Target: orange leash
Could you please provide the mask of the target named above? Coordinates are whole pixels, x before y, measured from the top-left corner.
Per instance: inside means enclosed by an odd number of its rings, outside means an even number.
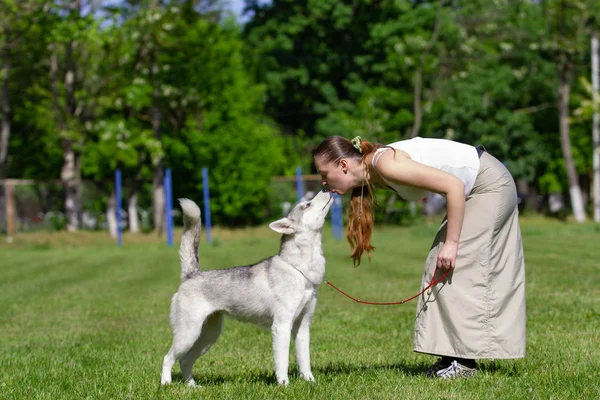
[[[411,297],[401,301],[393,302],[372,302],[360,300],[353,297],[349,295],[337,287],[328,280],[326,280],[326,283],[333,288],[343,295],[352,300],[356,302],[361,304],[372,305],[379,305],[383,306],[392,305],[400,305],[412,300],[416,298],[422,294],[436,284],[443,280],[454,269],[452,268],[448,269],[440,278],[434,279],[437,272],[439,268],[437,266],[433,275],[432,280],[428,286],[415,295]]]

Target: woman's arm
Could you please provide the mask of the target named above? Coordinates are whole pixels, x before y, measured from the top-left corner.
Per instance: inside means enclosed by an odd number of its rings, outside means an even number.
[[[394,156],[394,152],[385,152],[381,157],[377,165],[376,171],[384,178],[397,184],[415,187],[444,195],[447,201],[447,229],[446,240],[438,257],[438,267],[447,268],[454,268],[458,245],[464,217],[465,203],[464,185],[462,181],[453,175],[441,170],[424,165],[414,161],[397,151]]]

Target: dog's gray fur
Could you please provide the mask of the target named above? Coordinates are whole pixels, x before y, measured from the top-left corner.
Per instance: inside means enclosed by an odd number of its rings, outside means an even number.
[[[270,224],[270,228],[282,234],[280,252],[253,265],[217,270],[200,271],[197,252],[200,232],[200,209],[193,201],[186,199],[179,200],[184,214],[184,231],[180,245],[181,283],[171,302],[170,322],[173,330],[173,344],[163,361],[161,384],[171,383],[171,373],[174,363],[179,360],[184,379],[190,386],[195,384],[192,374],[192,367],[195,361],[215,343],[221,333],[224,314],[271,329],[272,333],[276,378],[279,384],[288,385],[288,370],[290,338],[294,338],[298,364],[301,377],[309,381],[314,381],[310,366],[309,343],[309,330],[317,299],[317,288],[323,279],[325,271],[325,260],[322,253],[322,228],[332,201],[332,194],[321,191],[311,200],[298,203],[291,211],[288,216]]]

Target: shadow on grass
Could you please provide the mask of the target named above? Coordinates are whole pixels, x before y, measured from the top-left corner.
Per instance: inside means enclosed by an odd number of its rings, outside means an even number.
[[[325,375],[347,375],[359,372],[380,371],[393,371],[407,375],[414,376],[422,375],[429,367],[429,365],[423,364],[410,364],[399,362],[398,363],[388,364],[358,364],[340,363],[330,364],[323,366],[313,368],[317,373]]]
[[[238,383],[242,382],[247,383],[261,383],[267,385],[278,385],[274,373],[265,372],[251,374],[231,375],[222,374],[216,375],[208,375],[195,373],[193,374],[196,385],[205,386],[219,386],[228,383]],[[176,373],[173,373],[172,379],[173,383],[180,384],[185,384],[183,376],[180,372]]]
[[[367,373],[377,371],[391,371],[408,376],[423,377],[425,372],[432,364],[426,363],[407,363],[400,362],[388,364],[370,364],[332,363],[327,365],[314,367],[313,372],[317,378],[320,376],[328,376],[349,375],[357,373]],[[261,383],[268,386],[278,386],[274,372],[269,372],[265,371],[256,373],[227,375],[228,374],[208,375],[194,373],[194,378],[197,385],[204,386],[218,386],[228,383]],[[496,374],[508,376],[514,376],[519,375],[519,368],[513,364],[503,364],[493,361],[486,361],[478,365],[481,372],[487,374]],[[290,381],[300,380],[300,376],[296,366],[291,366],[289,373]],[[179,372],[173,374],[173,383],[184,384],[183,375]]]
[[[525,365],[523,360],[486,360],[478,363],[478,367],[481,372],[489,374],[500,375],[508,377],[514,377],[523,375],[525,373],[524,369],[524,365]]]
[[[403,374],[413,376],[420,376],[430,365],[422,364],[407,364],[403,363],[385,364],[362,364],[336,363],[323,366],[317,366],[313,367],[313,374],[323,376],[349,375],[357,373],[366,373],[376,371],[392,371]],[[228,383],[261,383],[268,386],[277,386],[277,381],[274,372],[263,371],[265,372],[228,375],[229,374],[207,375],[194,373],[194,378],[197,385],[206,386],[218,386]],[[290,366],[289,375],[291,381],[301,380],[297,366]],[[173,383],[180,384],[186,383],[181,372],[175,372],[172,377]]]
[[[313,369],[316,373],[324,375],[347,375],[355,373],[366,373],[374,371],[391,371],[410,376],[418,376],[423,377],[425,372],[435,360],[433,358],[431,363],[407,363],[401,362],[389,364],[362,364],[340,363],[331,364],[319,367]],[[517,376],[522,374],[519,362],[507,362],[489,361],[478,362],[478,368],[481,373],[508,376]]]

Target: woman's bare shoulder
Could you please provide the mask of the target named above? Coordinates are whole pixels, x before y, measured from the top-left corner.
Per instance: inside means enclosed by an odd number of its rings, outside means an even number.
[[[382,163],[385,164],[396,161],[400,161],[408,159],[410,160],[411,158],[408,153],[402,150],[390,148],[382,148],[377,151],[367,155],[366,160],[367,164],[377,167]]]
[[[402,163],[408,160],[412,160],[409,154],[402,150],[396,149],[390,149],[374,154],[372,160],[375,162],[371,162],[370,165],[374,166],[376,170],[380,170],[387,169],[391,167],[394,168],[398,163]]]
[[[377,153],[373,153],[365,158],[372,172],[373,177],[377,177],[376,181],[382,181],[378,183],[385,182],[380,178],[387,179],[391,178],[396,175],[395,172],[403,164],[411,160],[410,156],[404,151],[396,149],[390,149]]]

